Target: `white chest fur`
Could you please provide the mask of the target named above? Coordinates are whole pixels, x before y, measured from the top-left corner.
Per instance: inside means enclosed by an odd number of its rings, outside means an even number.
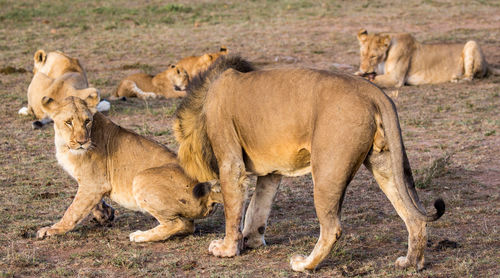
[[[74,176],[76,175],[75,166],[72,160],[72,158],[73,154],[71,154],[66,146],[59,136],[55,135],[56,156],[57,160],[64,170],[75,179],[78,180],[78,177]]]
[[[382,62],[378,64],[377,70],[377,74],[379,75],[383,75],[385,71],[385,62]]]

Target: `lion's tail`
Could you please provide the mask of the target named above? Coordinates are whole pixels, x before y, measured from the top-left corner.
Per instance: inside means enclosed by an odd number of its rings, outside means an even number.
[[[194,77],[188,85],[186,92],[187,94],[176,111],[176,117],[174,123],[174,132],[179,145],[178,157],[181,165],[189,176],[201,182],[216,179],[218,178],[218,168],[216,159],[210,142],[207,133],[206,118],[204,106],[207,94],[211,85],[222,73],[230,68],[242,72],[249,72],[255,70],[251,63],[240,57],[232,55],[233,56],[221,56],[205,71]]]
[[[385,95],[384,99],[378,103],[379,109],[381,113],[383,126],[384,131],[389,148],[396,189],[410,213],[421,220],[428,222],[434,221],[440,218],[445,213],[445,204],[443,200],[439,198],[433,203],[437,211],[433,214],[428,214],[420,209],[421,203],[419,201],[409,163],[405,150],[401,135],[401,131],[395,106],[393,102]]]

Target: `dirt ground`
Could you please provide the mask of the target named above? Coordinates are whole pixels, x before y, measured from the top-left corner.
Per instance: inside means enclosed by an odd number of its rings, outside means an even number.
[[[106,277],[154,276],[205,277],[342,277],[499,277],[500,273],[500,116],[500,75],[470,82],[400,88],[396,97],[393,89],[388,90],[397,106],[407,151],[421,198],[429,209],[433,200],[439,196],[446,201],[447,211],[441,219],[428,225],[429,242],[426,251],[426,269],[417,273],[413,269],[401,270],[394,267],[395,258],[407,254],[407,234],[404,224],[366,169],[361,169],[348,188],[342,211],[343,235],[327,258],[316,271],[305,274],[292,272],[288,261],[294,253],[309,254],[317,240],[319,229],[313,206],[311,177],[285,178],[274,204],[266,236],[268,246],[254,250],[248,250],[236,258],[220,259],[207,254],[210,240],[223,237],[224,219],[221,208],[211,217],[198,221],[196,234],[155,243],[137,244],[129,242],[128,234],[138,229],[146,229],[156,224],[152,217],[129,211],[114,204],[117,218],[111,227],[102,227],[87,218],[73,232],[43,240],[34,239],[36,229],[55,223],[62,215],[76,193],[77,185],[57,164],[54,153],[54,133],[51,125],[41,130],[31,130],[31,119],[20,117],[16,111],[26,104],[27,88],[32,77],[33,55],[37,49],[60,50],[79,59],[86,68],[90,84],[100,89],[104,96],[108,95],[127,74],[143,71],[155,74],[185,56],[217,50],[220,45],[226,45],[231,53],[239,53],[261,67],[304,66],[330,70],[337,68],[353,73],[359,65],[359,49],[355,34],[362,26],[370,32],[389,31],[408,31],[424,42],[453,42],[478,41],[489,63],[500,68],[500,1],[476,1],[415,0],[403,1],[359,1],[267,0],[214,2],[210,1],[182,1],[172,5],[159,0],[137,1],[16,1],[0,1],[0,67],[5,70],[9,66],[22,72],[0,74],[0,121],[0,277],[57,277],[61,276]],[[174,113],[180,100],[164,99],[146,102],[134,100],[113,102],[109,116],[114,122],[177,150],[171,127]]]

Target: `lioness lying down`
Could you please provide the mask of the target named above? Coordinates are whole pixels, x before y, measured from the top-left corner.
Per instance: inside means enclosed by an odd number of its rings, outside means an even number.
[[[59,51],[49,52],[47,55],[44,50],[37,50],[34,56],[33,78],[28,88],[27,96],[28,100],[28,106],[20,109],[18,114],[25,115],[31,115],[41,121],[36,121],[32,123],[33,128],[40,128],[51,120],[41,107],[41,100],[43,96],[48,96],[58,101],[62,100],[68,96],[77,96],[81,98],[85,98],[90,94],[94,93],[98,90],[94,88],[89,88],[85,71],[81,65],[78,59],[72,58]],[[103,101],[96,107],[101,112],[110,110],[109,102]]]
[[[385,33],[369,34],[365,29],[361,29],[357,36],[360,46],[360,68],[356,74],[367,76],[378,85],[383,87],[402,86],[406,84],[411,85],[432,84],[452,81],[467,80],[484,77],[489,73],[500,74],[500,70],[489,67],[477,42],[469,41],[464,44],[422,44],[416,41],[412,35],[407,33]]]
[[[189,81],[189,77],[186,71],[182,67],[174,65],[170,65],[168,69],[154,76],[142,73],[133,74],[123,79],[115,91],[110,97],[110,99],[117,99],[123,97],[137,97],[142,99],[155,98],[162,96],[168,98],[185,97],[185,89]]]
[[[377,87],[362,78],[339,72],[331,72],[300,68],[290,69],[255,70],[248,62],[238,57],[221,57],[204,73],[195,78],[188,87],[187,94],[177,111],[174,127],[176,137],[180,145],[178,156],[182,167],[192,178],[201,181],[220,179],[226,219],[226,234],[224,239],[212,241],[208,250],[215,256],[228,257],[238,255],[243,246],[256,247],[265,244],[264,235],[273,199],[280,183],[281,176],[297,176],[312,172],[314,184],[314,203],[320,226],[320,236],[311,254],[307,257],[295,255],[291,259],[292,270],[299,271],[315,268],[330,252],[333,245],[341,235],[340,212],[346,188],[362,163],[371,171],[377,182],[405,223],[409,233],[407,255],[397,259],[396,264],[402,267],[414,266],[418,269],[424,268],[424,252],[426,245],[426,222],[437,220],[445,211],[444,201],[438,199],[435,203],[437,213],[427,214],[416,192],[409,162],[405,151],[396,110],[393,102]],[[247,175],[258,175],[255,191],[244,217],[244,229],[240,230],[245,196]]]
[[[108,196],[114,201],[128,209],[150,213],[159,221],[159,225],[149,231],[137,231],[130,234],[130,241],[140,242],[164,240],[175,234],[193,233],[194,229],[193,219],[205,217],[211,212],[215,203],[222,202],[220,194],[211,189],[209,184],[199,183],[185,175],[177,160],[176,155],[166,147],[120,127],[109,120],[100,113],[95,111],[95,107],[99,100],[98,94],[93,93],[84,100],[76,97],[68,97],[60,102],[48,97],[42,99],[42,109],[54,120],[56,156],[59,163],[78,183],[78,191],[72,203],[60,221],[52,226],[39,229],[37,233],[38,238],[64,233],[71,230],[94,209],[94,216],[103,211],[107,215],[105,204],[100,203],[104,196]]]

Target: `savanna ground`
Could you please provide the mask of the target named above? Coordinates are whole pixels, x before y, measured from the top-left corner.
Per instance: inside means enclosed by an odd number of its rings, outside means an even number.
[[[26,104],[26,91],[32,76],[32,56],[37,49],[60,50],[80,59],[87,71],[90,84],[100,89],[104,96],[114,90],[121,78],[138,71],[157,73],[182,57],[217,50],[220,45],[226,45],[232,53],[239,53],[263,67],[298,66],[355,71],[359,63],[356,33],[362,26],[371,31],[408,31],[424,42],[464,42],[472,38],[479,42],[490,64],[500,67],[500,3],[496,1],[379,1],[228,1],[224,2],[184,1],[174,4],[161,1],[18,1],[0,0],[0,66],[27,70],[23,73],[0,74],[0,121],[0,277],[39,276],[45,277],[68,276],[222,276],[235,277],[305,276],[290,270],[289,259],[293,253],[309,254],[320,232],[313,206],[311,177],[285,178],[274,204],[267,232],[268,247],[246,251],[236,258],[220,259],[207,254],[210,241],[223,236],[224,222],[222,209],[211,217],[198,222],[195,234],[157,243],[137,244],[128,242],[128,233],[156,225],[153,218],[115,206],[117,218],[111,227],[100,227],[88,218],[69,234],[40,240],[34,238],[37,228],[55,223],[69,205],[76,191],[76,184],[57,164],[54,154],[52,125],[34,132],[30,126],[31,120],[17,115],[17,110]],[[446,214],[439,220],[428,225],[429,243],[426,251],[427,269],[418,273],[394,268],[394,259],[407,253],[407,234],[404,224],[366,169],[360,170],[347,191],[342,213],[344,234],[329,256],[312,275],[324,277],[338,276],[491,277],[500,275],[500,162],[498,158],[500,151],[500,76],[491,76],[486,79],[465,83],[400,88],[394,100],[398,109],[407,151],[421,197],[428,208],[437,196],[443,197],[447,206]],[[114,102],[109,117],[118,124],[177,149],[170,125],[180,100],[134,101]]]

